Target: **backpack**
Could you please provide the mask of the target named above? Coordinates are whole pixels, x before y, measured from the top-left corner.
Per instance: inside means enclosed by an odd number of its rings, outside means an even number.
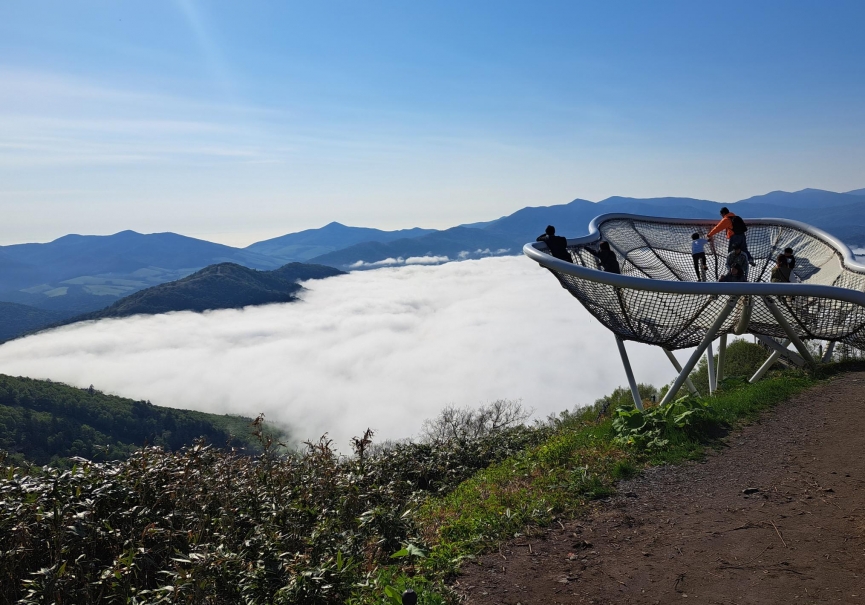
[[[743,234],[747,232],[747,227],[743,219],[737,215],[734,215],[731,220],[733,233],[738,235],[739,234]]]

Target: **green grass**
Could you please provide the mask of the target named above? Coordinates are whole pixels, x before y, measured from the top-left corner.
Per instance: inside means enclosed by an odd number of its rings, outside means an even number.
[[[459,601],[445,582],[468,560],[510,538],[533,535],[557,521],[582,515],[591,501],[613,493],[618,480],[634,476],[648,466],[699,458],[726,432],[836,373],[863,369],[862,363],[829,365],[812,375],[794,371],[775,373],[754,386],[737,377],[725,380],[716,396],[703,403],[689,398],[642,415],[622,412],[596,422],[597,408],[564,413],[539,426],[512,428],[463,442],[399,443],[377,453],[363,455],[367,437],[357,441],[355,456],[344,457],[331,450],[326,440],[284,457],[271,450],[252,457],[200,445],[168,452],[155,448],[137,451],[121,462],[75,464],[70,470],[44,469],[37,473],[0,462],[0,550],[21,554],[0,559],[0,584],[16,588],[0,592],[0,603],[18,602],[29,594],[57,602],[154,601],[268,602],[319,605],[340,602],[362,605],[397,604],[403,589],[414,588],[422,605],[454,605]],[[135,427],[161,411],[145,402],[123,402],[94,390],[5,377],[7,407],[30,403],[28,441],[33,441],[39,427],[55,428],[43,394],[63,394],[50,400],[78,419],[97,402],[107,422]],[[242,431],[247,420],[225,418],[227,432]],[[184,421],[197,428],[197,413],[184,412]],[[605,398],[615,405],[627,405],[624,396]],[[179,425],[176,419],[170,436],[175,438]]]
[[[419,511],[417,520],[426,543],[433,546],[423,565],[424,571],[434,577],[445,577],[456,572],[461,562],[491,548],[500,542],[550,524],[557,518],[571,518],[582,512],[590,501],[613,493],[616,480],[632,476],[647,466],[700,458],[709,444],[724,430],[755,418],[763,411],[818,383],[820,379],[798,372],[784,372],[752,385],[739,380],[729,379],[714,397],[707,399],[711,406],[715,436],[696,435],[674,430],[667,434],[668,446],[648,452],[615,443],[610,419],[595,422],[585,415],[572,421],[543,443],[481,471],[446,496],[429,500]]]

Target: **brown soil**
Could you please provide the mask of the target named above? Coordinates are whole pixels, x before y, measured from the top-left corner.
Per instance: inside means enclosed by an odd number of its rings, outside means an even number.
[[[497,604],[614,603],[618,604],[717,603],[865,603],[865,373],[852,373],[810,390],[766,414],[762,420],[730,435],[725,442],[728,447],[710,453],[704,462],[649,469],[636,479],[619,483],[617,496],[599,503],[585,518],[556,525],[537,538],[511,540],[498,551],[466,566],[454,588],[472,604]]]

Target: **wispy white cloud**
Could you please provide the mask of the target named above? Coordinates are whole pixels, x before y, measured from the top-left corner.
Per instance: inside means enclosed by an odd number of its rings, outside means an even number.
[[[288,155],[298,144],[291,138],[272,132],[291,123],[287,111],[260,107],[237,100],[232,102],[158,91],[152,86],[143,90],[41,71],[31,72],[0,67],[0,81],[5,82],[0,92],[0,169],[53,165],[109,166],[120,163],[168,163],[231,159],[238,162],[273,162]]]
[[[56,380],[171,406],[221,413],[264,414],[270,419],[292,427],[298,438],[316,437],[327,431],[345,449],[349,438],[370,426],[383,438],[402,438],[417,433],[424,418],[434,417],[447,404],[473,405],[501,398],[520,398],[540,416],[585,404],[626,382],[613,337],[543,270],[522,257],[500,257],[434,266],[414,265],[359,272],[309,283],[302,302],[245,309],[108,320],[68,327],[0,345],[0,372]],[[627,344],[638,380],[660,384],[671,380],[675,374],[663,354],[648,346]]]
[[[492,251],[489,247],[484,249],[477,249],[473,251],[464,250],[458,253],[457,258],[463,259],[492,256],[498,256],[507,254],[512,251],[510,248],[500,248]]]
[[[405,265],[428,265],[445,263],[449,261],[448,256],[422,256],[418,257],[408,257],[405,261]]]
[[[349,266],[355,268],[373,267],[394,266],[404,264],[404,260],[402,257],[396,258],[390,257],[379,261],[369,262],[359,260]]]
[[[435,265],[450,262],[449,256],[421,256],[419,257],[410,257],[406,258],[400,257],[395,258],[391,257],[378,261],[368,262],[360,260],[351,264],[350,267],[358,269],[363,268],[372,268],[407,265]],[[467,258],[461,255],[460,259]]]

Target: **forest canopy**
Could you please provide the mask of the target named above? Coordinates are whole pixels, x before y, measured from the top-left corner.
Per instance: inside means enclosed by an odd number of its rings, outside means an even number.
[[[0,375],[0,449],[7,451],[12,458],[40,464],[65,465],[64,459],[76,456],[93,460],[116,460],[125,458],[136,449],[146,444],[176,450],[202,437],[209,443],[221,448],[232,441],[239,447],[254,447],[250,424],[253,419],[234,416],[222,416],[157,406],[147,401],[136,401],[103,393],[93,388],[81,389],[50,381]]]

